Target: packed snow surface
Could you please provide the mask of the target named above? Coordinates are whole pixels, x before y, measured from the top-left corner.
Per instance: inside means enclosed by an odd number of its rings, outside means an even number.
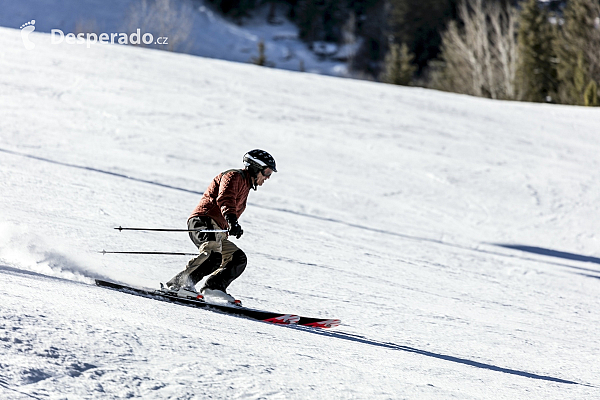
[[[31,32],[34,50],[25,50],[19,29],[0,28],[0,397],[4,399],[191,398],[492,399],[588,399],[600,397],[600,296],[600,109],[493,101],[432,91],[293,72],[120,45],[51,45],[48,33]],[[279,172],[249,197],[248,208],[240,220],[245,233],[236,243],[248,254],[249,266],[228,290],[250,307],[314,317],[341,318],[342,325],[331,330],[286,327],[165,303],[96,287],[92,279],[99,277],[142,287],[157,287],[185,266],[186,256],[102,255],[99,251],[196,251],[185,232],[118,232],[115,227],[182,228],[210,180],[219,172],[240,166],[244,152],[258,147],[274,154]]]

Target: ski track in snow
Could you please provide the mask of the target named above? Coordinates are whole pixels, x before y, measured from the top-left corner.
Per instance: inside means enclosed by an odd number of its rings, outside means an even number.
[[[0,397],[9,399],[116,398],[328,398],[587,399],[596,396],[600,385],[597,290],[600,283],[598,162],[600,113],[595,109],[491,101],[424,90],[294,73],[130,47],[96,45],[89,49],[49,44],[48,35],[35,32],[36,49],[25,51],[18,30],[0,28],[0,193]],[[245,234],[238,242],[251,260],[246,271],[230,290],[251,307],[311,316],[341,318],[343,325],[331,331],[279,326],[141,298],[92,286],[96,277],[155,288],[185,266],[186,257],[101,255],[101,250],[195,251],[186,234],[114,231],[117,226],[185,227],[185,221],[211,178],[220,171],[238,166],[244,151],[259,147],[273,153],[281,170],[251,197],[241,221]]]

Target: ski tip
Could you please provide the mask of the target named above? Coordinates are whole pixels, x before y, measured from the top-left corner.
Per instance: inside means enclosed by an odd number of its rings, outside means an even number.
[[[312,322],[311,323],[303,324],[303,326],[306,326],[316,328],[331,328],[339,326],[341,324],[341,320],[337,319],[327,319],[329,320],[324,320]]]

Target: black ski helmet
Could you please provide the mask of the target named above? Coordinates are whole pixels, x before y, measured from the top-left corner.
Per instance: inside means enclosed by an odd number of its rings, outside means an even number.
[[[255,149],[250,151],[245,154],[243,160],[244,164],[251,172],[254,177],[260,171],[262,171],[267,168],[271,168],[275,172],[277,172],[276,165],[274,158],[267,152],[259,149]]]

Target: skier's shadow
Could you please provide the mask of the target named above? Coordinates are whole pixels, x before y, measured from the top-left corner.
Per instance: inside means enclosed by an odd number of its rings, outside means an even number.
[[[493,244],[496,246],[518,251],[551,257],[560,259],[591,263],[594,264],[600,264],[600,258],[555,250],[533,246],[520,245],[514,244]],[[554,262],[547,262],[549,263],[558,265],[582,272],[573,272],[576,274],[596,279],[600,279],[600,270],[596,269],[591,264],[590,268],[579,267],[567,264]]]
[[[446,361],[457,363],[470,366],[528,378],[566,384],[571,384],[587,386],[592,386],[590,385],[568,380],[511,369],[453,356],[437,353],[397,344],[369,339],[363,336],[337,331],[332,331],[316,330],[312,328],[297,326],[292,326],[292,328],[318,335],[330,337],[388,349],[409,352]]]
[[[563,259],[585,262],[600,264],[600,258],[596,257],[586,256],[578,254],[559,251],[538,247],[534,246],[530,246],[511,244],[496,244],[497,246],[521,251],[536,254]],[[599,270],[594,272],[600,272]]]

